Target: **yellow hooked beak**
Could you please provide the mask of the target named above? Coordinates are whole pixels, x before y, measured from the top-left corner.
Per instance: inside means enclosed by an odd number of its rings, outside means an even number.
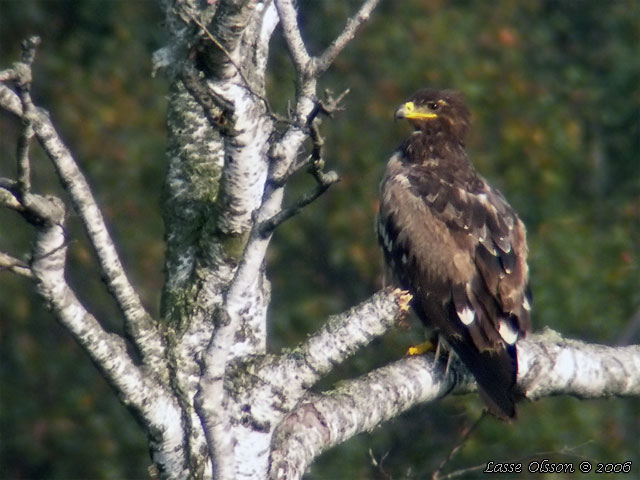
[[[429,110],[424,107],[416,107],[414,102],[407,102],[402,105],[395,111],[394,118],[397,119],[433,119],[437,117],[437,114]]]

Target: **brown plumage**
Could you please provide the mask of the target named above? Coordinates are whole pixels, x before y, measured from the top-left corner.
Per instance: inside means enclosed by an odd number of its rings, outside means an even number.
[[[480,393],[492,413],[503,418],[515,418],[515,403],[520,395],[515,387],[517,371],[516,343],[529,329],[528,269],[526,262],[527,250],[524,226],[499,191],[493,188],[477,173],[466,155],[463,140],[469,125],[469,112],[457,92],[426,89],[418,92],[396,111],[396,118],[406,118],[416,129],[390,158],[382,183],[377,229],[390,280],[413,293],[412,307],[424,324],[435,329],[476,378]]]

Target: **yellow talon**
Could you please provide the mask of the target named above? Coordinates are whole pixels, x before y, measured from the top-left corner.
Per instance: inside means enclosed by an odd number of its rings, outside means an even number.
[[[407,355],[412,356],[420,355],[424,353],[435,349],[434,345],[431,341],[427,341],[411,347],[407,350]]]

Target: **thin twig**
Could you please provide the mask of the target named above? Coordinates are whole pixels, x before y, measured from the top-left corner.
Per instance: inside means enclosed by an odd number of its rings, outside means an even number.
[[[376,7],[380,0],[367,0],[362,6],[356,14],[349,19],[343,31],[315,62],[314,65],[313,75],[318,76],[328,69],[335,59],[346,46],[355,36],[359,27],[368,20],[372,11]]]
[[[340,94],[335,98],[331,90],[325,90],[325,100],[316,99],[314,107],[307,117],[307,125],[311,125],[316,118],[322,113],[331,118],[335,112],[342,111],[345,109],[339,104],[350,91],[348,87]]]
[[[213,44],[220,49],[225,56],[235,69],[245,85],[242,85],[254,96],[263,102],[268,113],[273,119],[277,119],[279,121],[283,121],[273,113],[271,109],[270,104],[266,98],[253,90],[248,80],[240,67],[235,61],[230,53],[210,32],[204,24],[203,24],[189,12],[185,10],[187,15],[202,31]]]
[[[17,90],[23,106],[22,129],[17,142],[16,157],[17,155],[17,178],[18,194],[22,197],[27,196],[31,189],[31,174],[29,152],[31,141],[34,135],[33,122],[33,117],[35,110],[30,94],[30,83],[19,85]]]
[[[36,50],[41,42],[40,36],[32,36],[25,39],[21,42],[22,54],[21,61],[26,64],[30,66],[33,62],[35,57]]]
[[[282,210],[265,221],[259,227],[260,235],[264,238],[273,232],[275,228],[298,213],[303,208],[321,196],[333,184],[339,181],[339,175],[334,171],[324,172],[323,148],[324,142],[319,130],[319,114],[323,113],[329,116],[341,109],[339,103],[349,91],[348,89],[334,99],[329,91],[327,94],[327,101],[316,100],[316,104],[307,118],[308,135],[312,142],[312,151],[310,156],[302,162],[293,166],[281,180],[281,184],[285,183],[292,175],[306,164],[311,163],[309,171],[316,181],[316,188],[305,195],[292,205]]]
[[[627,325],[624,329],[619,335],[614,345],[623,346],[631,344],[634,336],[640,331],[640,309],[638,309],[631,317],[627,323]]]
[[[225,134],[233,136],[235,133],[229,124],[228,117],[234,112],[234,105],[221,96],[215,94],[212,90],[205,87],[198,77],[195,68],[185,65],[180,76],[182,82],[187,90],[201,106],[210,124]]]
[[[557,451],[544,451],[536,452],[523,456],[503,461],[503,463],[510,464],[522,464],[523,462],[537,458],[542,458],[554,456],[561,456],[578,459],[587,460],[587,457],[573,453],[574,450],[591,442],[589,441],[574,447],[569,447],[565,446],[561,449]],[[450,480],[464,476],[468,473],[487,470],[488,463],[481,464],[456,470],[451,472],[444,476],[438,477],[440,480]]]
[[[465,444],[469,438],[471,434],[475,431],[481,422],[487,415],[487,411],[486,410],[482,412],[479,418],[464,431],[460,439],[456,445],[450,450],[448,454],[439,465],[436,469],[431,476],[431,480],[442,480],[441,474],[444,468],[457,454]]]
[[[7,270],[20,275],[24,276],[28,278],[34,278],[33,273],[27,263],[20,260],[10,255],[0,251],[0,271]]]
[[[389,451],[385,452],[381,457],[379,461],[375,457],[371,448],[370,447],[368,451],[371,461],[372,465],[377,468],[380,473],[384,478],[388,480],[392,480],[392,476],[387,472],[383,469],[383,464],[385,460],[389,454]]]
[[[334,183],[340,180],[336,172],[332,171],[323,174],[323,183],[318,183],[316,187],[313,191],[308,193],[301,198],[294,204],[282,210],[281,211],[262,223],[260,227],[260,235],[264,237],[268,236],[276,228],[285,221],[297,214],[303,208],[314,201],[320,196]]]
[[[271,184],[277,187],[283,186],[289,179],[303,168],[313,162],[315,165],[315,170],[310,171],[314,176],[324,168],[324,164],[322,160],[322,150],[324,142],[319,132],[318,117],[321,113],[331,118],[335,112],[344,110],[340,103],[345,96],[349,93],[350,89],[347,89],[335,98],[330,90],[325,90],[325,100],[316,99],[313,109],[307,116],[305,125],[295,124],[308,134],[312,142],[312,153],[302,160],[292,162],[285,174],[277,178],[270,178]]]

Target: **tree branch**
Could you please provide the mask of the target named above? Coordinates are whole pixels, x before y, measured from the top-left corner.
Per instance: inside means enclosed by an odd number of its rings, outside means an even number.
[[[140,351],[147,366],[165,378],[167,374],[162,361],[164,348],[161,338],[153,320],[143,307],[140,299],[127,278],[112,240],[107,230],[104,220],[87,183],[71,154],[58,135],[46,111],[34,108],[28,89],[23,87],[31,82],[31,65],[23,62],[14,69],[18,72],[18,77],[14,79],[18,86],[19,96],[4,85],[0,85],[0,107],[18,115],[26,125],[20,138],[18,151],[19,159],[19,179],[18,184],[23,191],[28,185],[28,151],[27,147],[32,128],[42,147],[54,165],[62,185],[70,195],[73,204],[81,219],[96,254],[108,287],[124,316],[128,333]],[[24,59],[32,60],[36,42],[29,40],[30,48],[23,55]]]
[[[291,351],[276,357],[268,356],[265,361],[253,367],[254,375],[262,379],[272,392],[278,392],[278,397],[284,399],[279,408],[289,409],[293,408],[305,391],[336,366],[354,354],[361,348],[386,332],[401,318],[407,314],[411,297],[406,291],[388,288],[377,293],[367,300],[343,313],[330,317],[317,332],[313,334],[303,343]]]
[[[225,433],[230,425],[230,419],[219,406],[205,402],[207,398],[224,398],[224,367],[231,358],[238,358],[249,353],[264,352],[265,326],[261,323],[266,315],[263,297],[268,295],[268,287],[263,284],[263,268],[266,251],[273,228],[296,211],[300,204],[288,210],[281,210],[285,183],[276,181],[265,183],[261,193],[258,212],[251,212],[252,228],[234,278],[227,292],[224,314],[217,315],[220,321],[205,355],[204,372],[198,397],[198,408],[208,436],[217,437],[219,442],[209,440],[212,458],[217,458],[221,463],[214,466],[220,476],[230,475],[230,466],[226,460],[229,450],[233,448],[225,438]],[[253,169],[257,166],[256,158],[262,158],[262,154],[267,154],[271,161],[270,180],[281,179],[289,172],[309,132],[318,134],[314,146],[314,153],[319,157],[321,150],[321,139],[314,125],[315,118],[321,110],[315,96],[316,78],[309,76],[308,56],[298,28],[295,10],[291,2],[284,0],[276,3],[290,50],[298,75],[296,106],[293,120],[279,139],[270,138],[271,149],[254,158],[251,164]],[[222,232],[234,233],[226,219],[224,206],[234,205],[240,214],[248,211],[234,194],[235,186],[230,180],[240,177],[242,181],[242,200],[247,198],[247,185],[253,185],[252,176],[240,171],[243,166],[243,157],[235,161],[235,147],[231,142],[242,144],[238,136],[229,139],[226,145],[227,156],[233,163],[226,163],[223,175],[224,194],[218,198],[222,213],[219,223]],[[301,202],[306,205],[335,181],[336,174],[326,174],[322,172],[322,163],[319,158],[314,164],[312,172],[321,187]],[[236,342],[232,353],[228,346],[242,325],[242,336],[248,339],[243,342]],[[243,132],[251,132],[253,144],[259,144],[253,124],[244,129],[236,125],[236,129]],[[262,115],[263,121],[274,121],[266,115]],[[266,229],[262,229],[264,222],[268,222]],[[244,117],[250,119],[252,112]],[[236,112],[237,119],[242,114]],[[234,218],[243,218],[236,214]]]
[[[3,252],[0,252],[0,271],[4,270],[8,270],[14,273],[24,276],[28,278],[34,278],[31,269],[28,264]]]
[[[23,112],[22,105],[18,96],[8,87],[2,83],[0,83],[0,107],[17,116],[22,118]],[[2,76],[0,73],[0,77]]]
[[[278,427],[273,437],[269,479],[285,480],[301,478],[308,465],[321,453],[331,447],[343,442],[357,433],[373,430],[379,423],[390,419],[417,403],[435,400],[450,392],[455,384],[453,374],[445,378],[443,365],[434,365],[432,356],[416,356],[407,358],[373,371],[363,377],[342,383],[333,391],[318,395],[309,395]]]
[[[457,455],[468,440],[471,434],[477,429],[480,424],[488,414],[488,410],[483,410],[482,414],[470,425],[465,428],[455,446],[451,449],[432,474],[429,480],[443,480],[442,473],[447,464]]]
[[[9,179],[0,179],[0,207],[4,207],[20,212],[24,209],[16,193],[17,189],[17,182],[11,181],[6,181]]]
[[[292,205],[283,209],[275,215],[261,223],[259,227],[260,235],[264,238],[271,234],[278,226],[298,213],[305,207],[314,201],[327,191],[330,186],[339,181],[339,176],[334,170],[326,173],[319,172],[314,175],[317,181],[316,189],[304,195]]]
[[[182,449],[181,416],[175,402],[162,385],[131,360],[125,342],[117,335],[106,332],[94,316],[88,313],[66,282],[64,276],[67,248],[65,242],[63,223],[65,215],[64,203],[59,199],[51,196],[45,197],[28,193],[23,200],[25,208],[23,214],[36,229],[36,239],[33,246],[30,269],[37,284],[38,291],[61,323],[84,349],[117,392],[122,402],[130,408],[145,425],[153,442],[165,445],[167,452],[173,452],[173,456],[157,460],[161,464],[176,470],[184,462]]]
[[[617,396],[640,396],[640,345],[621,347],[612,347],[596,344],[589,344],[571,339],[565,339],[552,330],[547,329],[541,334],[532,336],[518,342],[518,384],[525,392],[527,399],[532,400],[552,395],[569,395],[584,399]]]
[[[381,423],[418,404],[435,400],[453,391],[457,393],[467,393],[475,390],[475,381],[462,365],[456,362],[449,369],[449,374],[445,375],[445,364],[434,364],[432,355],[417,357],[409,357],[374,371],[359,379],[344,382],[335,390],[319,395],[311,395],[282,422],[274,435],[270,472],[271,479],[288,479],[299,478],[313,459],[328,448],[343,442],[357,433],[369,431]],[[563,339],[554,333],[545,332],[541,335],[534,335],[518,343],[518,385],[530,401],[544,396],[564,394],[584,398],[596,398],[612,396],[640,396],[640,346],[615,348]]]
[[[304,44],[297,20],[297,13],[292,0],[275,0],[276,5],[283,30],[283,34],[285,38],[290,56],[298,75],[304,77],[312,75],[309,69],[311,58]]]
[[[348,94],[349,88],[335,99],[327,90],[327,101],[316,100],[315,105],[309,114],[306,123],[309,136],[312,142],[312,151],[307,160],[298,163],[292,162],[289,166],[286,175],[278,178],[270,177],[271,185],[277,188],[285,185],[289,178],[305,165],[311,163],[309,171],[316,181],[316,188],[305,195],[291,206],[281,210],[270,218],[260,223],[258,227],[260,236],[265,239],[281,224],[298,213],[306,206],[316,200],[333,184],[339,181],[339,175],[334,171],[324,172],[323,148],[324,140],[319,131],[319,124],[320,120],[317,116],[321,113],[330,116],[337,111],[341,110],[340,101]]]
[[[31,118],[33,117],[35,110],[30,94],[32,77],[31,74],[31,65],[35,57],[36,49],[40,42],[40,37],[30,37],[22,42],[22,64],[29,68],[24,68],[23,74],[18,76],[18,82],[17,89],[25,114],[22,119],[23,127],[18,140],[17,151],[17,165],[18,191],[21,197],[25,195],[31,190],[29,150],[31,140],[34,134]]]
[[[315,61],[313,75],[320,75],[330,67],[333,62],[350,41],[354,38],[360,26],[369,19],[371,13],[376,7],[380,0],[366,0],[357,13],[348,20],[344,29],[341,33],[319,58]]]

